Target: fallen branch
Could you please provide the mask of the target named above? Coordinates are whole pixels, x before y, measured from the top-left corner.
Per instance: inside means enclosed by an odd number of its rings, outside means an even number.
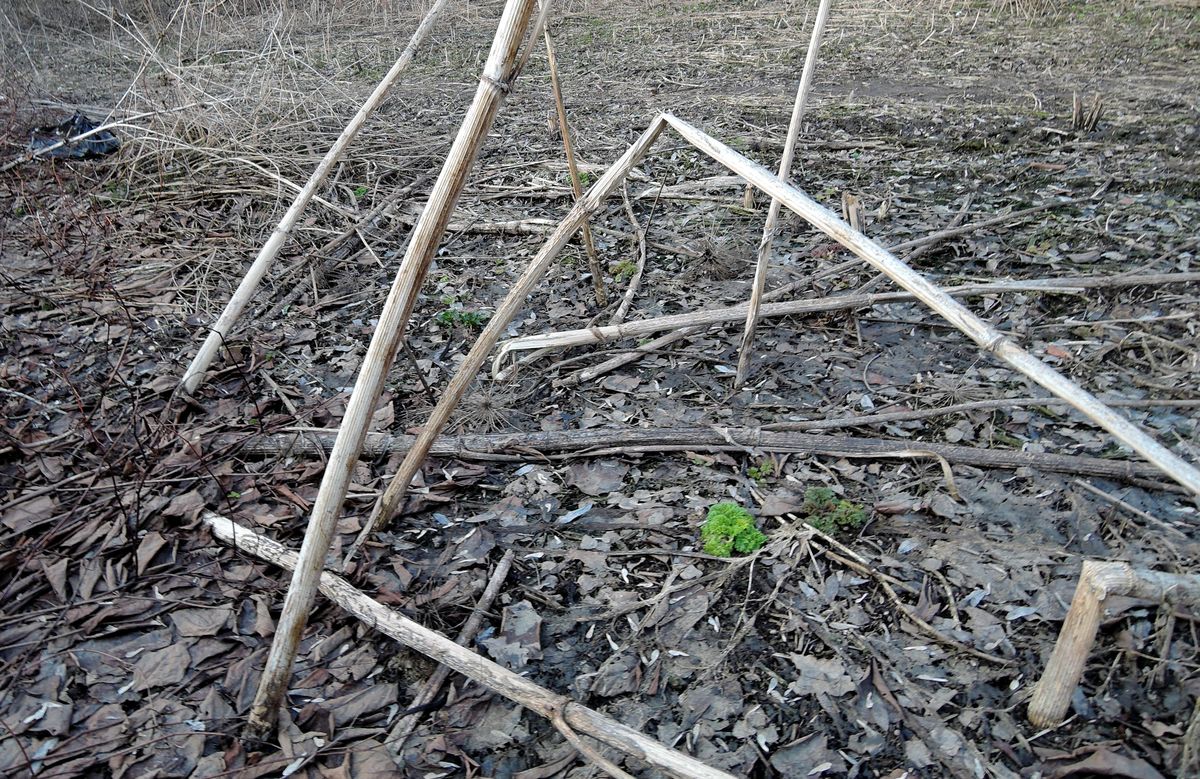
[[[598,429],[481,435],[440,436],[431,442],[425,455],[492,461],[500,455],[516,455],[524,461],[540,456],[568,458],[654,451],[706,451],[787,452],[838,457],[924,456],[977,467],[1014,468],[1027,467],[1046,471],[1118,479],[1131,479],[1156,475],[1158,470],[1145,464],[1090,457],[989,449],[897,439],[832,436],[742,428]],[[292,432],[241,439],[218,437],[217,446],[239,446],[247,454],[303,453],[331,447],[337,431],[317,428],[298,428]],[[411,452],[416,436],[369,433],[362,449],[364,455],[375,456],[386,453]]]
[[[1154,526],[1158,529],[1182,538],[1186,539],[1188,535],[1175,526],[1133,506],[1127,502],[1105,492],[1087,482],[1080,479],[1075,479],[1074,484],[1097,497],[1118,507]],[[1160,538],[1155,539],[1164,546],[1170,546],[1170,542]]]
[[[771,431],[803,431],[836,429],[925,419],[968,411],[1028,407],[1070,405],[1067,401],[1057,398],[1006,398],[968,402],[926,409],[890,412],[858,416],[774,423],[763,425],[761,429]],[[1132,408],[1170,407],[1179,408],[1192,408],[1200,406],[1200,400],[1193,399],[1181,400],[1142,400],[1104,399],[1105,403],[1111,407]]]
[[[525,336],[503,342],[493,364],[493,371],[498,372],[506,356],[515,351],[548,348],[564,348],[631,338],[665,330],[736,321],[744,318],[748,309],[747,303],[731,307],[705,310],[619,324]],[[1159,285],[1200,281],[1200,272],[1191,272],[1118,276],[1092,276],[1003,281],[947,287],[943,291],[951,297],[971,297],[1013,292],[1032,292],[1072,294],[1088,289]],[[765,304],[760,308],[760,317],[768,317],[817,313],[916,300],[916,295],[906,292],[841,295],[818,299]]]
[[[896,244],[887,248],[892,252],[916,248],[914,252],[907,256],[909,260],[946,239],[995,225],[1014,221],[1039,212],[1078,201],[1083,198],[1073,198],[1065,200],[1049,202],[1033,207],[986,219],[961,227],[955,226],[915,239]],[[582,370],[558,380],[557,386],[570,386],[591,380],[638,360],[646,354],[660,349],[681,339],[700,332],[703,328],[681,328],[641,346],[637,350],[618,355],[596,366]],[[787,283],[763,295],[763,302],[776,300],[789,292],[826,277],[837,275],[860,264],[859,259],[855,258],[821,270],[803,279]],[[679,248],[663,247],[652,242],[648,245],[665,251],[677,253]],[[719,177],[738,182],[743,180],[739,177]],[[502,380],[506,373],[493,374],[496,380]],[[760,309],[759,318],[764,316]],[[639,197],[646,196],[644,191]]]
[[[1078,585],[1058,639],[1046,668],[1036,686],[1028,708],[1028,717],[1035,726],[1041,728],[1056,727],[1065,718],[1073,694],[1078,684],[1099,627],[1104,601],[1109,595],[1120,595],[1175,605],[1200,605],[1200,577],[1136,569],[1124,562],[1103,562],[1088,560],[1083,562]]]
[[[394,612],[355,588],[343,579],[323,571],[318,579],[320,592],[368,626],[375,628],[404,645],[445,665],[547,719],[559,717],[574,730],[586,734],[676,777],[703,779],[732,779],[732,775],[712,768],[608,717],[538,685],[519,675]],[[200,517],[219,540],[235,546],[245,552],[289,570],[296,570],[300,556],[276,542],[213,512],[205,511]]]

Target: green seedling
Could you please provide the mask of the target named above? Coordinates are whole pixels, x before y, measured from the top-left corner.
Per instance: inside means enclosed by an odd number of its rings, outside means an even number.
[[[862,506],[843,499],[839,499],[831,489],[823,487],[807,488],[801,510],[805,516],[804,521],[816,529],[830,535],[857,532],[865,523],[868,515]]]
[[[623,260],[610,266],[610,271],[614,279],[618,282],[623,282],[631,278],[636,271],[637,267],[635,263],[629,260]]]
[[[488,320],[490,315],[485,312],[469,311],[453,308],[449,308],[439,313],[436,318],[441,325],[448,327],[466,327],[470,329],[480,329]]]
[[[721,557],[731,556],[735,551],[742,554],[749,554],[761,548],[766,540],[766,536],[756,528],[753,517],[748,510],[735,503],[729,502],[720,502],[710,507],[705,521],[701,527],[701,538],[705,553]]]
[[[747,470],[747,474],[751,479],[760,484],[776,475],[776,466],[774,462],[770,460],[764,460],[756,465],[750,466]]]
[[[366,195],[368,191],[368,187],[362,185],[355,188],[354,193],[355,198],[360,199]]]

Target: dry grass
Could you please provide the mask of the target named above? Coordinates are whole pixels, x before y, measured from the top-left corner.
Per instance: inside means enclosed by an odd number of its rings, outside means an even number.
[[[12,133],[19,140],[27,127],[81,107],[93,118],[114,121],[125,148],[119,159],[90,167],[100,206],[122,216],[116,221],[135,228],[113,242],[133,248],[143,244],[146,226],[154,227],[162,244],[156,262],[138,272],[169,270],[182,297],[184,313],[210,314],[222,305],[226,290],[345,124],[398,53],[384,30],[411,30],[425,9],[378,0],[334,4],[315,0],[287,3],[258,0],[189,0],[183,3],[73,0],[55,5],[23,0],[0,12],[0,57]],[[417,166],[425,166],[438,145],[396,115],[404,98],[394,98],[362,133],[350,158],[335,172],[294,237],[297,246],[318,246],[346,228],[350,216]]]

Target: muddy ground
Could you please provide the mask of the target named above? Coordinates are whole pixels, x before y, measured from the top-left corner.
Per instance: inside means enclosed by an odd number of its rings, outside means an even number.
[[[409,72],[314,203],[195,401],[162,413],[175,380],[296,190],[402,47],[424,10],[395,2],[193,3],[171,10],[137,3],[114,13],[22,0],[2,15],[4,160],[18,159],[32,129],[82,111],[122,118],[120,152],[93,161],[19,162],[0,173],[0,774],[16,777],[362,776],[583,777],[600,775],[545,721],[459,676],[406,740],[393,727],[436,666],[320,600],[303,641],[277,743],[240,738],[288,579],[283,571],[215,542],[198,517],[214,510],[298,549],[325,458],[296,444],[263,452],[266,435],[337,426],[404,243],[472,94],[501,6],[453,2]],[[485,655],[718,768],[746,776],[1181,776],[1186,731],[1200,688],[1196,619],[1185,611],[1114,597],[1065,724],[1044,731],[1029,724],[1024,709],[1056,638],[1084,558],[1112,559],[1174,573],[1197,573],[1196,498],[1151,470],[1104,478],[1094,468],[1139,459],[916,303],[895,302],[763,321],[748,384],[733,389],[741,322],[703,329],[595,379],[577,373],[638,346],[638,339],[552,352],[524,362],[505,381],[483,374],[454,420],[454,433],[563,433],[680,428],[710,437],[696,442],[547,451],[517,444],[431,459],[399,515],[360,558],[349,578],[376,598],[434,629],[457,636],[500,557],[512,550],[514,568],[472,646]],[[858,199],[865,232],[886,246],[1037,205],[1044,209],[915,250],[909,262],[939,284],[1197,271],[1200,17],[1193,2],[1073,2],[1036,14],[1031,3],[853,1],[834,4],[793,178],[829,208]],[[659,112],[668,109],[773,169],[777,165],[816,2],[621,3],[559,2],[551,25],[579,156],[594,179]],[[419,428],[479,329],[571,200],[540,49],[497,120],[435,263],[374,423],[379,432]],[[967,303],[1017,342],[1107,400],[1188,461],[1200,460],[1199,284],[1158,283],[985,294]],[[645,270],[627,321],[743,302],[767,205],[669,131],[629,182],[629,208],[647,234]],[[511,337],[609,323],[639,257],[634,225],[617,197],[592,222],[612,299],[597,307],[582,246],[574,241],[509,329]],[[823,275],[850,255],[794,218],[785,216],[767,289],[797,281],[797,299],[891,289],[865,265]],[[698,531],[709,506],[722,500],[750,507],[768,541],[756,553],[725,559],[703,553]],[[401,458],[384,450],[359,462],[334,551],[349,545]],[[820,486],[865,512],[831,537],[811,530],[804,495]],[[1031,465],[992,469],[928,455],[935,443],[1032,455]],[[744,431],[822,431],[823,451],[746,443]],[[891,441],[874,455],[840,456],[861,436]],[[1038,464],[1048,452],[1088,458],[1059,473]],[[1072,126],[1075,93],[1085,113],[1101,100],[1094,128]],[[606,752],[637,777],[656,775],[637,760]]]

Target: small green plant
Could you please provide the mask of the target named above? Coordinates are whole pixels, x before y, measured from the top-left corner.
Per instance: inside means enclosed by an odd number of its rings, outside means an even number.
[[[723,557],[731,556],[734,551],[743,554],[749,554],[761,548],[766,540],[766,536],[756,528],[753,517],[748,510],[735,503],[729,502],[720,502],[710,507],[705,521],[701,527],[701,536],[704,551],[708,554]]]
[[[774,461],[770,460],[763,460],[757,464],[748,467],[747,474],[751,479],[760,484],[776,475],[776,465]]]
[[[861,528],[867,519],[867,513],[862,506],[843,499],[839,499],[831,489],[824,487],[811,487],[806,490],[804,501],[801,508],[802,513],[806,515],[804,521],[821,532],[831,535],[854,532]]]
[[[456,308],[449,308],[439,313],[436,318],[441,325],[448,327],[455,327],[462,326],[471,329],[479,329],[486,323],[490,316],[487,312],[471,311],[466,311]]]
[[[355,198],[360,199],[364,197],[368,193],[368,189],[365,185],[361,185],[354,189],[354,194]]]
[[[631,278],[636,271],[637,267],[633,261],[627,260],[623,260],[610,266],[610,271],[614,279],[618,282],[623,282]]]

